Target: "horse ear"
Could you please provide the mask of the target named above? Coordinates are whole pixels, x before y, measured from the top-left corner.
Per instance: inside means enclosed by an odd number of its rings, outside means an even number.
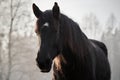
[[[53,8],[52,7],[53,16],[55,19],[59,19],[60,14],[60,10],[58,5],[57,2],[55,2]]]
[[[42,12],[35,4],[34,2],[32,6],[34,15],[38,18],[42,15]]]

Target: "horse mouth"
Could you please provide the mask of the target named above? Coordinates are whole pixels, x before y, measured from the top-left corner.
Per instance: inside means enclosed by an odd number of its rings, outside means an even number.
[[[50,72],[50,69],[41,69],[41,72],[45,73]]]

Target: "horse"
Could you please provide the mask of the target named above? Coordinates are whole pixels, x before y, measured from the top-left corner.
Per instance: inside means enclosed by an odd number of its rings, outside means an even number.
[[[110,80],[111,76],[111,71],[109,61],[107,56],[108,54],[107,49],[104,43],[96,40],[88,39],[87,37],[82,31],[77,23],[73,21],[73,20],[62,13],[61,14],[60,9],[57,2],[55,2],[53,7],[52,10],[41,11],[35,3],[34,2],[32,6],[33,12],[34,14],[37,19],[36,23],[36,27],[35,31],[40,40],[39,40],[41,43],[38,50],[36,61],[37,65],[39,68],[41,72],[46,73],[50,72],[52,67],[53,67],[53,76],[52,80]]]

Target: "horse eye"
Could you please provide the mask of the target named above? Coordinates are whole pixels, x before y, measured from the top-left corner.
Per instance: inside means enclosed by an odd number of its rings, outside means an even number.
[[[49,23],[47,22],[45,22],[41,28],[48,27],[49,27]]]

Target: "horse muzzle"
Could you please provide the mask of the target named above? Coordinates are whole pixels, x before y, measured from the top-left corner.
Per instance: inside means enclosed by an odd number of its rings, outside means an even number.
[[[38,59],[36,59],[37,65],[41,71],[42,72],[50,72],[52,64],[52,61],[50,60],[41,61]]]

